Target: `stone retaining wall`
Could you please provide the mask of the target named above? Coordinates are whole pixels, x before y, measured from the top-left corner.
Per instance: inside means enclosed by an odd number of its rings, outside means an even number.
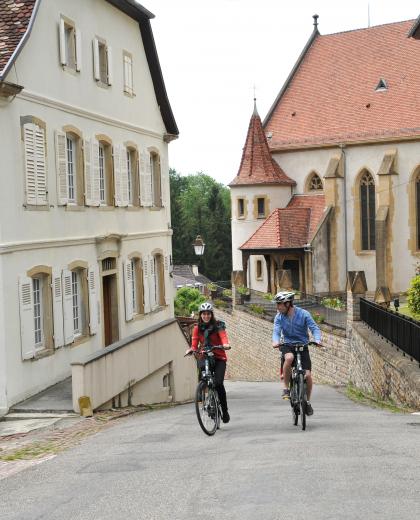
[[[411,361],[399,351],[373,332],[363,322],[352,322],[347,337],[345,331],[322,325],[322,342],[325,346],[326,350],[311,349],[314,381],[336,385],[345,385],[350,382],[360,389],[374,394],[383,399],[391,399],[396,403],[420,409],[420,370],[417,363]],[[279,354],[271,348],[273,323],[243,311],[236,310],[231,313],[217,309],[217,317],[225,321],[232,350],[229,354],[227,378],[234,380],[257,381],[279,381]]]

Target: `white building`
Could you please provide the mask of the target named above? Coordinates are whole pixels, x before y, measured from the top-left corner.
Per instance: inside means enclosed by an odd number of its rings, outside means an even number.
[[[173,318],[172,284],[169,275],[171,260],[171,236],[168,161],[168,143],[179,134],[166,93],[150,23],[152,14],[133,0],[23,0],[19,2],[1,2],[0,9],[0,143],[2,189],[0,193],[0,414],[21,400],[71,375],[71,363],[151,327],[155,330]]]

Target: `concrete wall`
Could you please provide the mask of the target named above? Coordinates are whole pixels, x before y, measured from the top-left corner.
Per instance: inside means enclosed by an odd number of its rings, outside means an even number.
[[[361,323],[352,323],[351,333],[348,337],[345,331],[322,325],[322,342],[326,349],[321,351],[314,346],[310,351],[312,361],[314,382],[324,383],[342,386],[351,382],[357,387],[384,399],[391,399],[397,403],[420,410],[420,369],[417,363],[411,361]],[[234,380],[261,381],[279,381],[279,354],[271,348],[272,323],[261,318],[236,310],[231,314],[218,309],[217,317],[225,321],[228,335],[232,349],[229,354],[227,377]]]
[[[176,320],[168,320],[162,324],[155,326],[72,364],[73,407],[75,411],[79,412],[78,398],[85,395],[90,398],[93,409],[110,407],[113,397],[120,406],[174,401],[181,402],[193,398],[197,382],[197,373],[194,359],[183,357],[188,344]]]

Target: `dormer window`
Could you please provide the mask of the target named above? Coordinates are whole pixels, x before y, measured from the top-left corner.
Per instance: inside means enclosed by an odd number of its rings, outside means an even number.
[[[385,79],[381,78],[380,79],[375,89],[375,91],[384,91],[388,90],[388,85]]]

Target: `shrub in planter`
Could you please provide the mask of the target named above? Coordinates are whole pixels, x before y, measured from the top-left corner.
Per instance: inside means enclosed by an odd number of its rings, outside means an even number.
[[[316,323],[320,324],[324,322],[325,320],[325,316],[317,312],[313,312],[312,315],[313,318]]]
[[[336,297],[325,297],[320,301],[323,306],[337,310],[343,310],[345,309],[345,305],[343,301],[340,298]]]
[[[232,291],[229,289],[224,289],[222,293],[223,297],[230,299],[232,298]]]
[[[265,293],[263,296],[263,298],[267,300],[272,301],[274,297],[274,295],[270,293]]]
[[[253,312],[259,315],[265,314],[264,313],[264,308],[261,306],[257,304],[250,304],[248,308]]]
[[[408,307],[411,312],[417,317],[418,315],[420,318],[420,275],[416,275],[411,281],[410,287],[408,291]]]
[[[223,309],[227,307],[227,303],[223,300],[219,299],[214,299],[216,300],[213,300],[214,305],[216,308],[220,308]]]

